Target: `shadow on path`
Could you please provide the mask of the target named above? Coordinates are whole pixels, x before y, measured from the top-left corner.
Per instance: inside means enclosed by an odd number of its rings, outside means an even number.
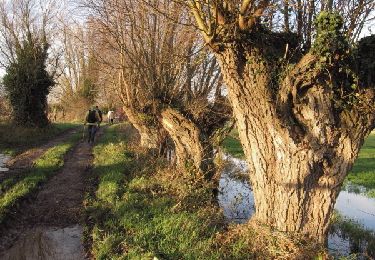
[[[10,170],[6,172],[0,173],[0,183],[5,179],[11,176],[17,176],[23,174],[25,170],[32,167],[34,161],[37,159],[50,148],[70,138],[72,134],[79,132],[79,128],[75,128],[63,132],[53,139],[45,144],[39,147],[30,149],[18,155],[12,159],[7,161],[6,165]]]
[[[83,203],[85,191],[88,189],[89,182],[87,180],[90,173],[93,159],[92,150],[92,146],[82,140],[73,150],[67,154],[63,169],[48,181],[41,189],[32,200],[22,202],[20,209],[6,224],[6,226],[0,228],[0,259],[65,259],[84,259],[84,248],[82,242],[82,236],[83,230],[79,224],[83,218]],[[100,129],[98,136],[103,132]]]

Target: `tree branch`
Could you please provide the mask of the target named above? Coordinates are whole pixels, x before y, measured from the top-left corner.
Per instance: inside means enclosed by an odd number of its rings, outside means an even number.
[[[190,8],[197,23],[198,27],[201,31],[205,40],[206,43],[210,43],[211,41],[210,33],[206,24],[203,18],[202,10],[199,9],[197,5],[199,1],[195,0],[192,0],[188,2]]]
[[[256,24],[258,20],[258,18],[262,16],[264,12],[264,10],[268,7],[269,3],[269,0],[262,0],[255,9],[255,10],[251,16],[248,22],[247,29],[252,29]]]
[[[253,0],[243,0],[242,4],[241,5],[238,20],[239,26],[241,30],[246,30],[247,28],[247,22],[248,22],[245,16],[248,10],[250,10],[252,6],[253,2]]]

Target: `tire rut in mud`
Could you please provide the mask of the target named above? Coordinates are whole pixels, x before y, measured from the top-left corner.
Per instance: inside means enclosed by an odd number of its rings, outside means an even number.
[[[9,219],[3,227],[0,228],[0,259],[50,259],[83,259],[83,248],[81,238],[78,239],[79,245],[78,247],[77,242],[71,243],[78,236],[82,236],[82,229],[79,225],[83,218],[83,202],[85,192],[90,184],[87,180],[90,173],[93,159],[92,150],[92,146],[87,143],[82,141],[71,151],[66,156],[63,169],[55,175],[45,184],[41,188],[33,197],[21,203],[20,210]],[[12,254],[26,250],[30,251],[26,258],[19,255],[15,256]],[[44,244],[44,250],[42,245],[30,245],[25,249],[25,245],[30,244],[29,239],[37,240],[36,244],[40,243]],[[47,244],[52,242],[58,238],[59,241],[55,242],[55,249],[51,249]],[[60,248],[66,246],[72,244],[70,248]],[[68,252],[59,252],[64,249],[70,251]],[[38,258],[34,258],[33,255],[39,255]],[[76,251],[71,255],[70,250]],[[45,252],[38,252],[43,249]],[[4,251],[10,248],[7,252]],[[44,257],[39,257],[44,254]],[[100,135],[102,131],[97,134]]]
[[[27,150],[17,156],[6,163],[6,166],[11,169],[6,172],[0,173],[0,183],[7,178],[11,176],[16,177],[21,175],[28,169],[32,167],[34,161],[38,159],[42,155],[50,148],[66,140],[79,131],[78,127],[70,130],[65,131],[46,143],[38,147]]]

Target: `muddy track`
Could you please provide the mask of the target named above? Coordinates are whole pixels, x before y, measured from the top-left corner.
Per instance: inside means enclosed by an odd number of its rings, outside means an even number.
[[[78,128],[75,128],[65,131],[43,145],[39,147],[30,149],[18,155],[14,158],[7,162],[6,165],[11,169],[7,172],[0,173],[0,183],[5,179],[11,176],[18,176],[25,172],[25,170],[31,168],[35,160],[39,158],[43,154],[50,148],[66,140],[71,137],[71,135],[76,133],[81,130]]]
[[[89,184],[88,180],[91,169],[93,157],[92,152],[92,146],[85,142],[80,142],[72,151],[67,154],[63,169],[42,186],[38,193],[22,203],[19,211],[8,220],[5,227],[0,228],[0,259],[84,259],[84,252],[82,243],[78,241],[69,246],[73,240],[81,239],[83,229],[77,226],[84,218],[83,205],[84,196]],[[23,252],[28,251],[27,255],[20,256],[19,251]],[[50,249],[52,242],[57,239],[54,245],[55,249]],[[40,242],[32,243],[27,242],[29,239]],[[102,130],[99,130],[98,137],[102,134]],[[42,248],[47,246],[47,250]],[[4,252],[11,247],[7,252]]]

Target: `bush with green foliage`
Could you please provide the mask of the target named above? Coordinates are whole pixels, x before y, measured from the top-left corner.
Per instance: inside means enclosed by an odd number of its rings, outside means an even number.
[[[48,51],[49,45],[45,39],[41,41],[35,38],[29,33],[24,41],[16,47],[16,59],[6,69],[6,74],[3,79],[3,83],[8,94],[13,110],[13,119],[15,123],[19,125],[43,127],[47,126],[49,122],[47,116],[47,97],[54,82],[53,77],[46,71],[46,63],[48,55]]]

